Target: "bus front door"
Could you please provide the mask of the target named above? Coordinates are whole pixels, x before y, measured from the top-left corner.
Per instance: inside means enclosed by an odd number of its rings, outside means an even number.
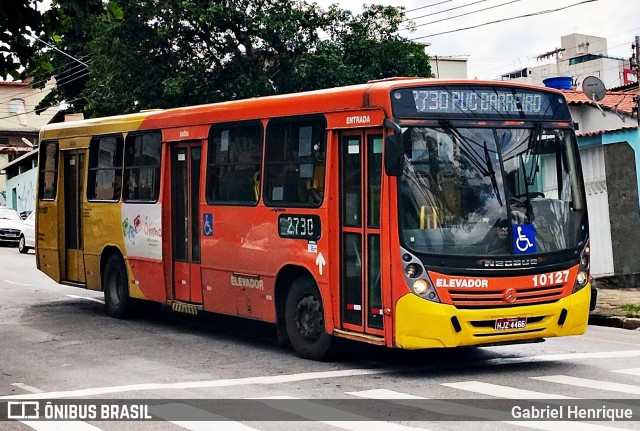
[[[64,210],[65,218],[64,223],[65,253],[64,260],[64,280],[72,282],[85,283],[84,258],[83,251],[84,247],[83,238],[83,210],[85,150],[76,150],[63,151],[64,169]]]
[[[340,186],[341,276],[341,317],[343,329],[375,335],[383,336],[383,312],[381,288],[380,205],[382,174],[382,142],[383,136],[381,128],[343,132],[340,139]]]
[[[202,296],[200,270],[200,222],[199,211],[200,203],[199,199],[201,160],[201,145],[199,141],[177,143],[171,150],[171,222],[173,271],[173,299],[198,304],[202,303]]]

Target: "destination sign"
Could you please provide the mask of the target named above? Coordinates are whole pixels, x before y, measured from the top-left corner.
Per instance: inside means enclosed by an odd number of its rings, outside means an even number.
[[[486,86],[454,86],[438,87],[431,87],[400,89],[392,92],[392,102],[394,115],[399,118],[440,118],[444,117],[478,119],[521,119],[569,121],[570,117],[567,105],[563,97],[555,93],[510,87]]]

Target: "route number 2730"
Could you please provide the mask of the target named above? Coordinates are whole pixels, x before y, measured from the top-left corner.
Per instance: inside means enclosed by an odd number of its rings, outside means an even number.
[[[568,281],[569,274],[569,270],[565,270],[563,271],[559,271],[548,273],[542,274],[538,274],[532,277],[534,287],[548,286],[555,285],[562,285]]]

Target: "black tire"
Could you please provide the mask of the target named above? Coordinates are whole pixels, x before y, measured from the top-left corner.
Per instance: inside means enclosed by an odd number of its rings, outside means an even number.
[[[294,281],[287,296],[285,308],[285,323],[288,337],[297,355],[303,358],[320,361],[329,359],[335,353],[334,338],[325,332],[325,319],[321,296],[314,280],[309,275],[304,275]]]
[[[26,241],[24,235],[21,235],[20,239],[18,243],[18,249],[20,253],[24,254],[28,253],[29,249],[30,248],[26,246]]]
[[[109,257],[105,266],[103,277],[103,289],[104,293],[106,310],[109,316],[119,319],[125,319],[132,316],[133,301],[129,294],[129,283],[124,261],[121,256],[113,254]]]

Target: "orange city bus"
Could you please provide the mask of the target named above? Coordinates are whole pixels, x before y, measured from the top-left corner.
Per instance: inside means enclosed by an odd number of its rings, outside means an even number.
[[[288,339],[299,356],[319,360],[331,353],[334,339],[341,337],[382,346],[415,349],[538,341],[546,337],[582,334],[586,329],[590,304],[588,226],[585,193],[574,129],[565,98],[556,90],[512,83],[398,78],[338,88],[47,125],[41,130],[37,211],[37,267],[57,282],[104,292],[107,314],[122,319],[150,301],[169,304],[174,310],[193,314],[205,311],[275,323],[280,339]]]

